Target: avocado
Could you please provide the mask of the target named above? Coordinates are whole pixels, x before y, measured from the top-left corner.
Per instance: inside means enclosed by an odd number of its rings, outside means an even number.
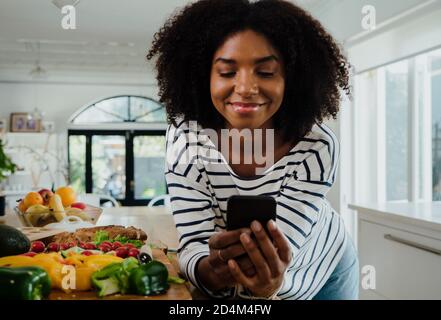
[[[28,238],[19,230],[10,226],[4,225],[0,225],[0,257],[7,256],[16,255],[28,252],[31,244]]]

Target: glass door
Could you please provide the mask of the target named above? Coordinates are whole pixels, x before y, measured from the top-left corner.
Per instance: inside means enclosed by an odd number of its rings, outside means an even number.
[[[148,200],[152,198],[166,193],[166,185],[164,175],[165,153],[165,136],[149,135],[151,136],[140,135],[133,137],[133,149],[134,155],[133,159],[134,175],[133,186],[134,184],[134,200]]]
[[[124,200],[126,197],[126,151],[125,136],[117,135],[93,135],[92,138],[92,193],[109,195],[118,200]]]
[[[161,130],[116,130],[112,131],[104,130],[69,130],[69,167],[70,183],[78,193],[92,193],[109,195],[115,198],[124,206],[147,205],[152,198],[167,193],[164,173],[165,157],[165,131]]]

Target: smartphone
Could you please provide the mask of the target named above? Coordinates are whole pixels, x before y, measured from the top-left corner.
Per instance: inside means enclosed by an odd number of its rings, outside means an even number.
[[[227,202],[227,231],[243,228],[250,228],[252,222],[255,220],[259,221],[267,231],[267,224],[270,219],[276,221],[276,202],[274,198],[267,196],[252,196],[234,195],[229,198]]]

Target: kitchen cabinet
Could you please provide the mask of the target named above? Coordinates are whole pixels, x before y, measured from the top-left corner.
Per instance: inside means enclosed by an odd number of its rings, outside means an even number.
[[[361,272],[360,277],[360,299],[441,299],[441,203],[391,203],[372,206],[349,206],[358,211],[358,248]],[[373,274],[368,270],[375,270],[375,288],[363,288],[363,278]]]

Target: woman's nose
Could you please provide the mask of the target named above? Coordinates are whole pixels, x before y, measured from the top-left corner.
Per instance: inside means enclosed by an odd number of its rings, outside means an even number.
[[[237,81],[235,85],[235,92],[240,95],[245,96],[249,96],[257,94],[259,92],[257,83],[253,76],[248,74],[242,74],[239,74]]]

